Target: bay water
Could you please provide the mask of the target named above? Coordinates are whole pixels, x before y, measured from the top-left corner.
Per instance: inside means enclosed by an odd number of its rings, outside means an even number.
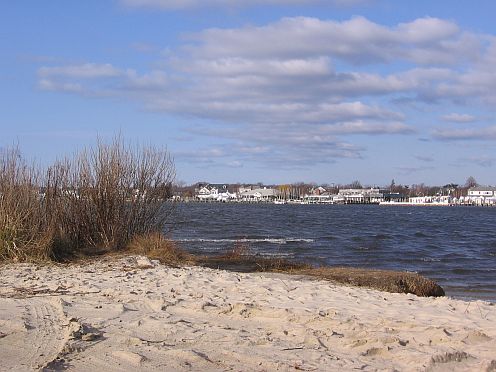
[[[247,247],[250,253],[268,257],[279,257],[301,261],[316,265],[344,266],[396,270],[416,272],[434,280],[443,287],[448,295],[468,299],[480,299],[496,302],[496,208],[468,207],[411,207],[368,205],[293,205],[218,203],[181,203],[176,206],[171,236],[183,249],[202,254],[219,254],[233,249],[237,243]]]

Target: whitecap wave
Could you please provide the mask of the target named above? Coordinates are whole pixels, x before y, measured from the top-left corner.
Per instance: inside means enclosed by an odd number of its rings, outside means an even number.
[[[425,257],[421,258],[422,261],[427,262],[440,262],[441,260],[442,259],[428,257]]]
[[[251,238],[229,239],[220,239],[198,238],[187,238],[183,239],[175,239],[176,242],[196,242],[219,243],[267,243],[284,245],[285,244],[297,242],[305,242],[310,243],[315,241],[314,239],[296,238]]]

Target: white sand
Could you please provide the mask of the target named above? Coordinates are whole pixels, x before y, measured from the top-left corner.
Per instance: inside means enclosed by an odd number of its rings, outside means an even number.
[[[39,267],[25,264],[0,266],[0,370],[65,369],[86,371],[159,370],[358,370],[496,370],[496,306],[482,301],[466,302],[449,298],[427,298],[333,285],[328,282],[306,280],[280,275],[242,274],[199,268],[174,269],[162,266],[143,258],[128,258],[84,265]]]

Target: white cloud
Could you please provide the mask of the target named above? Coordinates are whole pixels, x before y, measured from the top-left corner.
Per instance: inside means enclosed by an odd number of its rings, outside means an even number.
[[[452,113],[447,115],[442,116],[442,120],[447,122],[464,123],[468,123],[473,122],[477,120],[477,118],[471,115],[466,114]]]
[[[334,125],[323,127],[323,131],[336,135],[343,134],[364,134],[373,135],[396,134],[407,134],[415,132],[413,128],[403,123],[399,122],[377,123],[360,120],[341,123]]]
[[[456,23],[436,18],[421,18],[409,23],[401,23],[394,27],[387,27],[370,21],[363,17],[357,17],[341,22],[305,17],[288,18],[260,27],[247,27],[236,29],[209,29],[190,36],[192,40],[202,44],[193,48],[195,55],[213,58],[225,58],[236,57],[254,59],[266,59],[277,58],[292,59],[329,56],[358,64],[363,64],[401,60],[424,64],[453,64],[465,59],[478,58],[482,42],[475,36],[460,30]]]
[[[474,62],[467,67],[458,71],[456,75],[451,78],[439,83],[429,94],[430,98],[434,99],[449,100],[458,104],[471,102],[482,103],[488,106],[494,106],[496,103],[496,91],[494,87],[496,84],[496,72],[494,68],[496,61],[496,37],[484,35],[480,37],[485,46],[484,53],[477,58]]]
[[[490,127],[478,128],[456,129],[455,130],[447,129],[439,129],[435,130],[433,134],[434,138],[441,140],[449,141],[458,140],[496,140],[496,126],[488,126]]]
[[[283,19],[264,26],[233,29],[210,29],[188,36],[182,46],[167,54],[167,60],[154,65],[163,67],[141,72],[108,64],[89,63],[70,66],[50,66],[39,69],[39,85],[41,89],[129,100],[141,103],[145,108],[170,114],[199,118],[198,123],[209,123],[209,127],[186,128],[190,133],[223,138],[236,146],[205,149],[196,158],[208,163],[245,162],[264,158],[264,162],[282,165],[290,158],[296,165],[342,158],[361,158],[366,149],[355,144],[353,135],[409,135],[417,130],[408,123],[408,118],[388,101],[400,99],[433,104],[445,100],[455,101],[472,100],[478,103],[496,101],[496,77],[493,66],[496,61],[496,48],[492,39],[463,31],[454,22],[428,17],[392,26],[384,26],[360,17],[341,22],[301,17]],[[496,128],[457,130],[437,129],[432,136],[442,140],[483,139],[496,138]],[[453,113],[442,117],[445,121],[468,122],[476,119],[468,115]],[[390,73],[381,72],[389,63],[395,64],[395,71]]]
[[[70,93],[77,93],[84,94],[86,89],[80,84],[76,83],[59,83],[54,80],[46,79],[42,79],[38,81],[38,86],[42,89],[48,91],[56,91]]]

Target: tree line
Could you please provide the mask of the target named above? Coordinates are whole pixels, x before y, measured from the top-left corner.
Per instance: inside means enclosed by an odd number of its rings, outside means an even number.
[[[448,195],[456,197],[466,196],[469,188],[479,185],[474,176],[469,176],[463,185],[453,183],[449,183],[444,185],[428,185],[421,183],[408,185],[404,184],[397,184],[394,179],[387,185],[380,186],[376,185],[362,185],[361,181],[355,180],[347,184],[333,183],[328,183],[318,184],[314,182],[299,182],[284,184],[271,184],[265,185],[260,182],[253,184],[236,183],[227,185],[229,192],[236,193],[242,187],[264,187],[276,189],[279,196],[283,199],[298,199],[306,195],[318,193],[323,189],[330,194],[337,194],[340,189],[352,189],[375,188],[379,189],[383,192],[387,192],[396,194],[400,194],[406,197],[431,196]],[[184,182],[176,182],[173,187],[173,191],[175,195],[185,197],[194,197],[197,189],[200,184],[208,184],[208,182],[200,182],[188,185]]]

